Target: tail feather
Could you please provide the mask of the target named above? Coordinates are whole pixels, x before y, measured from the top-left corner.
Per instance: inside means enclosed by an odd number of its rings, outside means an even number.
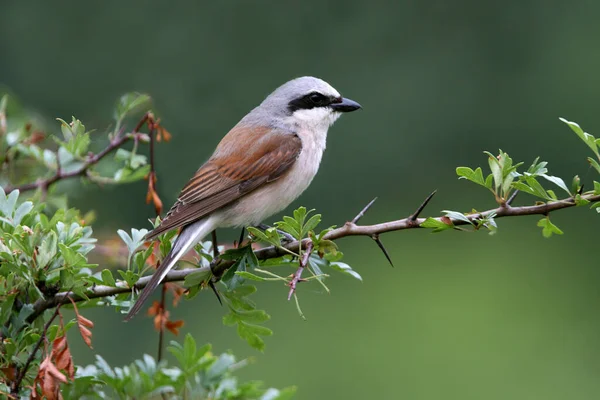
[[[176,240],[171,250],[164,259],[153,275],[148,283],[143,289],[136,302],[130,310],[124,320],[127,321],[131,320],[140,310],[152,293],[160,284],[170,270],[174,267],[181,257],[185,255],[191,248],[215,228],[214,220],[209,217],[193,223],[183,228]]]

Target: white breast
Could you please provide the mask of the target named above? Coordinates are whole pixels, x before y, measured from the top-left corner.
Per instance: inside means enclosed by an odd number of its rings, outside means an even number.
[[[323,152],[326,144],[327,127],[315,130],[305,129],[300,129],[297,133],[302,141],[302,150],[296,161],[287,173],[277,180],[262,187],[247,195],[231,206],[223,210],[221,215],[222,221],[221,226],[242,226],[257,225],[272,215],[283,210],[305,191],[318,171]]]

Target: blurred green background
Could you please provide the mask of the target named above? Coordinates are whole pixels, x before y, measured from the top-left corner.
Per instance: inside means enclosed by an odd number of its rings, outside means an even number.
[[[425,213],[433,215],[444,209],[492,208],[495,203],[483,188],[456,179],[454,167],[486,165],[482,151],[502,149],[528,165],[538,155],[549,162],[550,172],[568,181],[578,172],[589,188],[594,175],[585,162],[588,150],[557,117],[575,120],[592,133],[600,131],[598,112],[600,57],[598,49],[600,3],[593,1],[396,1],[387,5],[350,0],[309,2],[123,2],[0,2],[0,82],[27,106],[47,118],[77,116],[89,127],[108,127],[115,99],[133,89],[151,94],[163,123],[174,135],[172,142],[158,147],[158,189],[168,207],[191,174],[207,158],[222,135],[278,85],[298,75],[318,75],[364,106],[363,111],[345,116],[331,130],[320,174],[294,206],[305,205],[324,214],[325,224],[343,224],[376,195],[380,198],[363,223],[373,223],[407,216],[433,188],[439,191]],[[225,311],[208,292],[172,311],[175,318],[186,318],[185,332],[191,332],[199,342],[212,342],[216,351],[233,350],[238,356],[252,356],[257,363],[239,373],[243,379],[262,379],[272,386],[299,385],[298,399],[344,398],[349,399],[588,399],[600,397],[600,325],[596,226],[599,218],[591,210],[579,209],[560,212],[552,218],[566,235],[543,240],[536,217],[501,220],[498,235],[447,232],[436,236],[424,231],[403,231],[382,236],[397,266],[391,269],[373,242],[363,237],[339,240],[347,262],[363,275],[364,284],[341,275],[330,280],[331,296],[315,285],[301,287],[300,296],[307,321],[300,319],[283,286],[263,284],[255,299],[274,317],[268,325],[275,331],[263,355],[252,350],[220,321]],[[76,189],[74,205],[98,211],[97,235],[146,225],[152,206],[141,207],[147,187],[141,182],[132,186]],[[112,364],[124,364],[143,353],[156,354],[157,336],[148,317],[122,324],[122,316],[107,309],[87,312],[96,323],[93,348]],[[95,355],[73,336],[77,364],[90,363]],[[516,204],[530,203],[533,199],[521,194]],[[232,240],[239,232],[227,231],[219,235]],[[96,135],[98,149],[104,144],[104,135]]]

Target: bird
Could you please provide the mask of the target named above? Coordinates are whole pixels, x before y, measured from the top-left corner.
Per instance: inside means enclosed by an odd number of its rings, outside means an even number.
[[[137,314],[144,303],[178,261],[185,254],[207,235],[217,228],[254,226],[284,209],[306,190],[317,172],[325,149],[328,129],[342,114],[358,110],[362,106],[355,101],[341,96],[339,92],[324,80],[309,75],[290,80],[276,89],[236,124],[220,141],[211,157],[200,167],[181,191],[176,201],[159,224],[143,238],[145,242],[155,240],[159,235],[177,228],[181,229],[169,252],[158,267],[125,318],[126,322]]]

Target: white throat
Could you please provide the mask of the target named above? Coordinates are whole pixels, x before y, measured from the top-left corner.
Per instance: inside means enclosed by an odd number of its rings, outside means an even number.
[[[304,109],[297,110],[289,117],[288,122],[295,127],[295,130],[305,144],[309,143],[317,149],[321,151],[325,150],[328,129],[342,114],[334,111],[328,108],[320,108]]]

